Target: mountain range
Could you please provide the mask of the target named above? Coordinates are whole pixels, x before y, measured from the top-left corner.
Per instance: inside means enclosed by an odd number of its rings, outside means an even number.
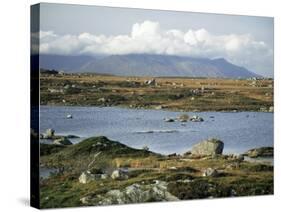
[[[235,65],[222,58],[215,59],[201,58],[188,57],[167,55],[145,54],[110,55],[108,56],[73,56],[51,55],[44,55],[40,55],[40,68],[62,70],[66,72],[72,72],[79,73],[83,72],[107,74],[122,76],[150,76],[157,77],[155,76],[172,77],[196,77],[219,78],[239,78],[260,77],[256,74],[243,67]]]

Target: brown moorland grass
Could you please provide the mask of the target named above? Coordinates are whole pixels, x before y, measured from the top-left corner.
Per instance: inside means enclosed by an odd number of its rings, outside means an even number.
[[[269,79],[258,80],[236,79],[207,79],[199,78],[195,79],[187,78],[155,78],[157,85],[148,85],[144,82],[153,78],[149,77],[127,77],[87,74],[57,75],[50,75],[42,74],[40,78],[41,105],[89,106],[115,106],[135,108],[150,108],[152,109],[159,108],[170,110],[193,111],[230,111],[234,110],[243,111],[260,111],[262,107],[267,109],[273,105],[273,80]]]

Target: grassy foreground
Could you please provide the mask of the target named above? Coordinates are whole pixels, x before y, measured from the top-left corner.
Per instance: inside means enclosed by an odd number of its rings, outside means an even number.
[[[268,111],[269,107],[273,106],[273,80],[268,79],[260,80],[209,79],[173,78],[155,78],[155,83],[145,82],[153,79],[146,77],[125,77],[90,74],[41,74],[40,79],[40,97],[41,105],[89,106],[120,106],[134,108],[144,108],[191,111]]]
[[[41,208],[64,207],[92,205],[99,205],[101,200],[111,191],[116,189],[121,190],[134,184],[145,185],[150,185],[156,180],[167,183],[167,192],[174,196],[180,200],[210,198],[256,195],[273,194],[273,166],[247,162],[227,155],[222,155],[203,157],[194,157],[188,154],[184,155],[173,155],[167,156],[144,150],[134,149],[115,141],[111,141],[105,137],[91,137],[77,144],[59,148],[55,145],[42,145],[40,150],[44,153],[40,159],[41,166],[54,168],[59,168],[60,172],[40,181]],[[126,168],[130,171],[128,179],[119,180],[115,180],[111,178],[97,180],[84,184],[80,183],[78,179],[81,173],[87,170],[98,170],[104,173],[110,173],[118,168]],[[212,168],[218,170],[218,175],[203,177],[201,172],[207,168]],[[84,197],[90,198],[92,200],[85,203],[80,200]],[[159,199],[151,199],[148,201],[159,201]]]

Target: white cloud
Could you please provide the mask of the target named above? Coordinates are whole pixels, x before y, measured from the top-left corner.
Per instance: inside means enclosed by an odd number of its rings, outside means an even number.
[[[163,54],[202,57],[215,58],[222,57],[238,65],[244,66],[261,74],[268,73],[268,69],[273,69],[273,51],[262,41],[258,41],[249,34],[237,34],[215,35],[204,29],[200,29],[196,30],[190,29],[185,32],[177,29],[163,30],[158,22],[145,21],[142,23],[137,23],[132,26],[131,34],[125,35],[110,36],[100,35],[95,35],[87,33],[83,33],[78,35],[58,35],[51,31],[40,31],[40,53],[65,54],[69,55],[90,54],[121,54],[140,53]]]

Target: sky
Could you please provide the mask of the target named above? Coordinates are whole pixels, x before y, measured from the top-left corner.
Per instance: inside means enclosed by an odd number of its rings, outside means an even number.
[[[223,58],[237,65],[242,66],[258,74],[269,77],[273,77],[274,21],[271,17],[242,16],[234,15],[223,15],[204,13],[181,12],[169,11],[136,9],[90,6],[42,3],[40,7],[40,52],[48,54],[75,55],[101,55],[122,54],[141,53],[174,55],[210,58]]]

